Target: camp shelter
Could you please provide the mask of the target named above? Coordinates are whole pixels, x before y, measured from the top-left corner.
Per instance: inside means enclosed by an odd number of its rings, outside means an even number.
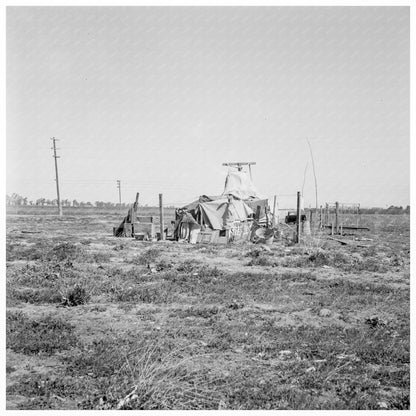
[[[177,239],[186,239],[191,237],[191,232],[197,228],[200,230],[196,242],[203,242],[224,243],[248,237],[250,231],[252,218],[254,214],[252,209],[243,201],[230,197],[222,197],[212,200],[202,196],[198,202],[194,202],[177,211],[177,223],[175,227]],[[191,217],[194,221],[190,221]]]
[[[242,200],[235,199],[231,198],[222,198],[211,201],[201,202],[198,206],[198,216],[203,224],[214,230],[225,230],[233,228],[233,224],[236,222],[246,221],[253,214],[253,210]]]
[[[226,178],[223,194],[223,196],[227,195],[231,195],[235,198],[242,200],[258,199],[262,199],[261,195],[257,191],[254,186],[251,179],[245,171],[229,171]]]
[[[190,223],[189,218],[190,214],[200,228],[200,235],[197,242],[226,242],[249,238],[251,228],[255,216],[258,215],[257,222],[261,222],[261,218],[265,216],[268,210],[268,200],[262,197],[255,188],[250,177],[242,170],[234,171],[229,169],[225,182],[224,189],[221,195],[217,196],[213,196],[201,195],[198,199],[185,206],[177,211],[177,221],[175,229],[179,231],[175,233],[177,239],[181,239],[185,235],[187,235],[186,229],[195,230],[196,225]]]

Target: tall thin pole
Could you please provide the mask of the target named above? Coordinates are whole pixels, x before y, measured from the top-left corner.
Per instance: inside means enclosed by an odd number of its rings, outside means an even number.
[[[323,227],[323,208],[321,204],[320,209],[320,215],[319,228],[322,229]]]
[[[165,240],[164,231],[164,222],[163,203],[163,194],[159,194],[159,201],[160,219],[160,240]]]
[[[310,143],[308,139],[307,140],[307,141],[309,148],[312,161],[313,172],[314,176],[315,186],[315,198],[316,206],[315,204],[316,212],[318,209],[318,198],[317,181],[315,167],[314,161],[311,144]]]
[[[276,216],[275,218],[276,208],[277,197],[278,196],[274,195],[273,211],[272,224],[273,228],[276,224]]]
[[[296,226],[296,243],[300,243],[301,227],[301,193],[299,190],[297,193],[297,207]]]
[[[119,180],[117,180],[117,186],[119,193],[119,208],[121,211],[121,181]]]
[[[339,204],[338,200],[335,204],[335,231],[338,235],[339,231]]]
[[[58,210],[59,216],[62,216],[63,214],[61,202],[60,198],[59,183],[58,171],[57,158],[61,157],[56,155],[56,140],[58,140],[54,137],[50,138],[53,142],[53,147],[54,155],[53,155],[55,162],[56,185],[57,190],[57,194]]]

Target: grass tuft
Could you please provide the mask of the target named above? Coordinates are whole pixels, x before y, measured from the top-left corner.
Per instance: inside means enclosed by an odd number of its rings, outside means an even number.
[[[70,349],[76,342],[76,338],[73,333],[73,326],[58,318],[47,316],[37,319],[31,319],[21,312],[7,312],[6,317],[7,348],[10,348],[16,352],[22,352],[30,355],[44,353],[50,355],[58,351]]]

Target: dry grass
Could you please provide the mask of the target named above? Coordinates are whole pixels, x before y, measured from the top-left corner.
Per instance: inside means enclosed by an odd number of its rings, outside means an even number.
[[[175,243],[159,244],[112,238],[111,229],[121,219],[116,215],[95,215],[87,217],[9,217],[7,227],[7,288],[8,408],[35,409],[409,409],[409,233],[406,218],[368,217],[373,230],[365,236],[371,239],[368,248],[344,247],[330,241],[309,239],[300,246],[274,244],[269,250],[249,244],[229,246],[194,246]],[[34,228],[40,233],[23,234],[19,231]],[[20,354],[20,359],[9,363],[14,354]]]

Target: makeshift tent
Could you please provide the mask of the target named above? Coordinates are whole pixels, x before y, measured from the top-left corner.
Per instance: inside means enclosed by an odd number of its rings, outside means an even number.
[[[248,238],[250,231],[253,214],[253,210],[243,201],[230,197],[221,197],[215,200],[206,200],[209,198],[201,198],[201,202],[196,203],[192,203],[176,212],[177,220],[175,230],[175,235],[177,239],[190,239],[192,230],[198,226],[201,230],[199,237],[196,241],[201,242],[210,242],[219,243]]]
[[[265,222],[266,209],[268,208],[268,200],[258,193],[253,184],[252,181],[246,172],[242,171],[229,171],[226,178],[224,190],[222,196],[227,196],[231,195],[236,198],[244,201],[253,211],[255,214],[257,211],[257,207],[260,206],[260,218]]]
[[[175,235],[177,239],[181,239],[187,233],[181,232],[180,224],[188,222],[189,213],[201,227],[201,235],[199,241],[207,234],[211,233],[214,237],[209,237],[207,241],[214,242],[223,242],[222,238],[227,242],[232,240],[245,239],[249,238],[251,226],[258,206],[260,206],[260,218],[265,215],[268,205],[268,201],[261,196],[257,191],[247,173],[242,171],[229,171],[226,179],[223,193],[219,196],[211,196],[203,195],[197,200],[177,211],[177,231]],[[181,228],[188,228],[187,224]]]
[[[246,221],[253,212],[251,208],[241,200],[237,200],[232,198],[221,198],[213,201],[202,202],[197,206],[198,216],[203,224],[214,230],[226,230],[232,228],[235,221]]]
[[[261,195],[259,195],[247,173],[243,171],[230,171],[226,178],[223,196],[230,195],[234,197],[242,200],[257,199],[262,199]]]

